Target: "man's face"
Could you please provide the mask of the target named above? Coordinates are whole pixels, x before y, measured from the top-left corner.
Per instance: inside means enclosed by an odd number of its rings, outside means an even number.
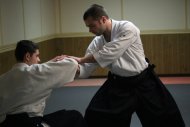
[[[37,64],[40,62],[39,54],[40,54],[38,49],[37,48],[36,53],[35,51],[32,55],[28,54],[27,59],[27,63],[28,65]]]
[[[86,25],[89,29],[89,33],[90,32],[96,35],[97,36],[99,36],[103,34],[105,30],[105,26],[103,20],[103,18],[101,18],[97,20],[96,20],[91,17],[89,17],[84,21]]]

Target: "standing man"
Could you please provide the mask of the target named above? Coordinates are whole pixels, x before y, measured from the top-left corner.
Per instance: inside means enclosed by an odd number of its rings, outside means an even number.
[[[90,32],[91,32],[97,36],[92,41],[87,49],[85,56],[81,58],[77,57],[71,57],[77,60],[80,65],[81,63],[79,77],[88,77],[94,69],[98,66],[109,69],[108,78],[92,99],[86,110],[85,117],[89,127],[130,127],[131,117],[134,112],[138,115],[143,127],[184,127],[185,125],[179,110],[173,98],[154,72],[153,65],[149,64],[145,59],[143,47],[140,36],[140,30],[132,23],[128,21],[117,21],[109,18],[103,6],[94,4],[88,9],[86,11],[83,16],[84,21]]]
[[[39,54],[39,49],[37,45],[31,41],[27,40],[23,40],[18,43],[15,51],[15,55],[17,62],[10,71],[0,76],[0,127],[86,127],[86,124],[84,120],[82,115],[77,111],[73,110],[61,110],[47,115],[43,115],[45,106],[46,106],[46,101],[49,96],[54,88],[60,87],[64,84],[73,81],[78,68],[78,64],[75,60],[71,59],[67,59],[61,60],[65,56],[59,56],[45,63],[39,64],[37,63],[40,61]],[[59,59],[61,61],[56,61]]]

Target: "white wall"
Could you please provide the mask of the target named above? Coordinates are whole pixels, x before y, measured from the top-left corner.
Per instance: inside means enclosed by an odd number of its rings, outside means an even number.
[[[41,36],[42,34],[42,24],[41,19],[42,21],[41,16],[41,1],[39,0],[24,0],[23,5],[24,3],[24,18],[25,34],[25,38],[30,39],[36,38]]]
[[[157,31],[162,32],[167,31],[174,32],[189,31],[190,23],[190,0],[95,0],[97,1],[91,0],[80,0],[76,1],[72,0],[61,0],[61,33],[68,33],[87,32],[88,30],[85,26],[83,22],[82,17],[84,12],[91,4],[95,3],[103,5],[107,10],[111,18],[120,20],[121,19],[129,20],[136,24],[142,31]],[[186,6],[187,6],[188,14],[186,12]]]
[[[0,26],[1,32],[0,41],[1,41],[0,45],[5,45],[14,44],[18,41],[24,39],[34,39],[47,36],[54,35],[56,32],[56,22],[55,5],[55,1],[58,1],[56,0],[0,0]]]
[[[186,21],[185,16],[185,0],[125,0],[124,16],[126,20],[127,19],[130,20],[139,26],[141,30],[178,30],[185,29],[185,25]]]
[[[112,17],[116,19],[121,19],[121,0],[95,0],[97,1],[91,0],[61,0],[61,31],[62,33],[83,32],[88,32],[87,28],[86,28],[84,23],[83,20],[83,14],[84,12],[90,5],[95,3],[103,5],[107,9],[108,13]]]
[[[50,36],[55,37],[54,35],[58,35],[65,36],[66,34],[75,35],[75,33],[79,33],[78,35],[89,32],[85,25],[82,18],[84,12],[90,5],[95,3],[103,5],[107,10],[110,17],[114,19],[120,20],[124,19],[129,20],[133,22],[143,31],[160,31],[161,33],[165,31],[173,31],[178,32],[182,31],[186,32],[190,32],[190,0],[95,0],[32,0],[0,0],[0,51],[2,46],[11,44],[15,44],[18,40],[25,39],[35,39],[42,38],[46,39]]]
[[[55,25],[56,21],[55,6],[54,0],[41,0],[42,4],[41,5],[41,9],[42,13],[41,11],[42,21],[42,36],[44,36],[51,35],[56,33],[56,23]]]
[[[2,0],[1,11],[1,22],[3,41],[3,45],[5,44],[4,42],[6,42],[6,44],[10,44],[16,41],[17,40],[21,40],[19,39],[24,38],[24,33],[23,18],[22,1],[23,0]]]
[[[187,0],[187,15],[186,13],[187,17],[187,21],[188,29],[190,29],[190,0]]]
[[[0,0],[0,47],[2,44],[2,30],[1,25],[2,27],[1,22],[1,17],[2,19],[1,12],[1,6],[2,2],[1,4],[2,1]]]
[[[2,27],[1,22],[1,7],[0,9],[0,47],[2,44],[2,30],[1,25]],[[0,0],[0,4],[1,6],[1,2]]]

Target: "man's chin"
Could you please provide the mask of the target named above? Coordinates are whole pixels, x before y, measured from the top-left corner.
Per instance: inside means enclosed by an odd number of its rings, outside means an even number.
[[[101,36],[103,34],[94,34],[97,36]]]
[[[103,34],[99,33],[91,33],[97,36],[101,36]]]

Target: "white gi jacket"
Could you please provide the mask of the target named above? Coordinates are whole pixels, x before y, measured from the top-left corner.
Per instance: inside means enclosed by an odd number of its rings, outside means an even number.
[[[128,21],[120,21],[112,20],[111,42],[106,42],[103,35],[99,36],[96,36],[92,41],[86,51],[86,55],[91,54],[93,55],[97,62],[98,63],[86,63],[80,66],[80,78],[85,78],[89,76],[96,68],[98,65],[104,68],[108,68],[111,72],[118,75],[127,77],[129,76],[133,76],[138,74],[148,67],[148,63],[145,60],[144,50],[143,47],[140,36],[140,30],[132,23]]]
[[[11,70],[4,74],[0,76],[0,123],[6,118],[6,114],[12,114],[26,112],[28,113],[30,117],[39,116],[43,116],[44,108],[45,108],[46,100],[49,96],[51,93],[53,88],[59,87],[64,85],[66,83],[73,81],[78,67],[78,63],[75,60],[71,59],[64,59],[64,60],[56,62],[51,62],[51,61],[41,64],[34,64],[30,66],[24,63],[19,63],[14,66]]]

